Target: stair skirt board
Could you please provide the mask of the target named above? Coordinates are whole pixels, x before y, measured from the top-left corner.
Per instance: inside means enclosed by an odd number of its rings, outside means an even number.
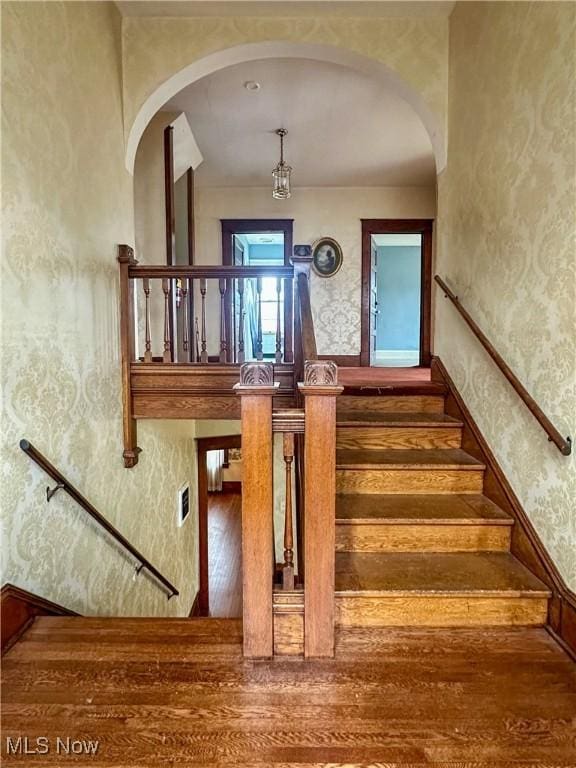
[[[447,524],[436,521],[424,523],[418,521],[394,523],[386,522],[357,523],[352,520],[337,520],[336,531],[336,552],[440,552],[509,551],[511,535],[511,524],[491,523],[484,521],[451,522]]]
[[[403,594],[398,596],[349,594],[336,593],[335,606],[335,619],[337,627],[425,626],[434,627],[461,626],[538,626],[546,624],[548,600],[547,596],[497,595],[472,595],[468,593],[445,595],[440,594],[428,595]]]

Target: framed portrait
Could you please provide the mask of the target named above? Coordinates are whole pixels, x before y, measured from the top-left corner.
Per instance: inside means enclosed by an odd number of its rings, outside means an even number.
[[[312,251],[312,267],[316,274],[322,277],[330,277],[337,273],[342,264],[343,258],[342,250],[339,244],[333,238],[327,237],[322,237],[313,244]]]

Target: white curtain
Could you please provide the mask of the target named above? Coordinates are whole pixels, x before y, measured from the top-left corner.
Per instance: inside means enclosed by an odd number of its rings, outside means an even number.
[[[207,453],[208,491],[222,491],[222,481],[224,457],[224,450],[214,450]]]

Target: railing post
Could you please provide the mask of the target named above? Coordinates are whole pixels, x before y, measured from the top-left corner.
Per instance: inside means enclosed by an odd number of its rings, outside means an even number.
[[[243,363],[240,370],[240,383],[234,386],[241,398],[243,479],[242,477],[242,546],[243,568],[243,632],[244,656],[250,658],[265,658],[273,655],[273,509],[273,458],[272,399],[279,385],[274,383],[272,363]]]
[[[137,445],[137,424],[132,415],[131,376],[131,365],[134,354],[134,296],[129,275],[130,266],[134,266],[138,263],[134,256],[134,250],[129,245],[118,245],[118,260],[120,267],[120,346],[122,373],[123,429],[124,448],[123,455],[125,468],[133,468],[138,462],[138,455],[141,450]]]
[[[299,389],[305,400],[305,478],[304,482],[305,508],[304,555],[306,568],[304,651],[305,657],[332,657],[334,653],[335,534],[336,452],[336,398],[343,388],[337,384],[337,365],[331,361],[304,361],[304,383],[299,383]]]
[[[305,274],[309,280],[311,261],[312,263],[312,247],[309,245],[294,245],[293,254],[291,261],[294,267],[293,290],[294,316],[294,361],[295,383],[298,383],[299,379],[303,375],[302,336],[300,306],[298,290],[298,274]]]

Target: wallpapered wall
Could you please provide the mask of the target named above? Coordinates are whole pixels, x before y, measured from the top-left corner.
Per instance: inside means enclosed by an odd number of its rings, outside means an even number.
[[[31,3],[2,3],[3,92],[2,155],[3,188],[2,381],[4,408],[2,419],[2,469],[3,579],[85,614],[187,615],[196,592],[195,520],[189,519],[180,530],[176,528],[176,493],[187,480],[194,491],[193,430],[189,423],[158,422],[141,424],[139,443],[143,450],[139,465],[131,471],[123,469],[116,243],[133,242],[132,179],[125,170],[122,113],[120,16],[111,3]],[[182,592],[168,602],[164,592],[143,574],[133,581],[133,564],[91,524],[88,517],[62,492],[47,505],[44,493],[49,480],[17,446],[23,436],[32,441]]]
[[[444,132],[447,106],[447,88],[448,18],[429,16],[425,18],[407,17],[386,18],[308,17],[294,15],[290,18],[241,17],[167,18],[125,18],[123,26],[124,115],[126,135],[130,131],[139,110],[148,97],[166,80],[195,61],[212,53],[243,44],[270,41],[281,41],[336,46],[385,64],[419,94],[436,118],[440,131]]]
[[[562,434],[576,436],[576,92],[575,5],[571,3],[459,3],[451,16],[449,135],[448,166],[439,183],[438,272],[448,278],[470,312]],[[576,459],[561,456],[448,304],[437,299],[435,350],[443,359],[543,541],[570,587],[576,590]]]
[[[313,274],[311,280],[311,297],[319,355],[358,355],[360,351],[361,257],[361,218],[435,218],[435,189],[422,188],[294,188],[292,197],[286,201],[273,200],[269,188],[199,188],[196,194],[196,249],[199,263],[218,263],[222,260],[220,218],[294,218],[294,243],[311,243],[322,236],[333,236],[343,248],[344,259],[341,269],[332,278],[322,278]]]

